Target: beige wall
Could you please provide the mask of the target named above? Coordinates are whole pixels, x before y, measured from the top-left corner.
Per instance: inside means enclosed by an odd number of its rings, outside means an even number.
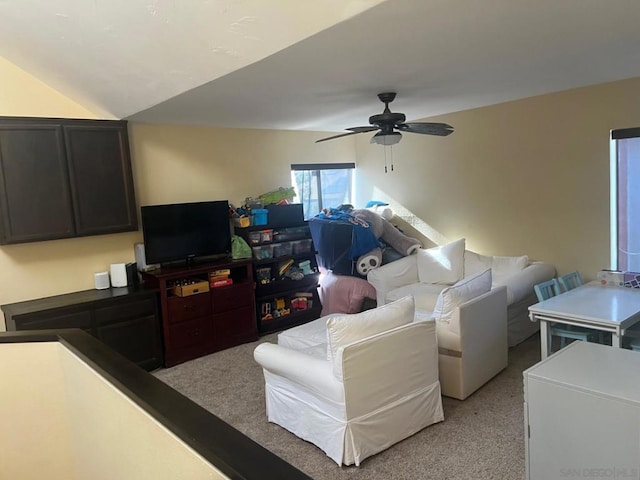
[[[7,479],[35,480],[43,478],[54,480],[72,480],[78,478],[73,460],[69,410],[66,397],[67,387],[60,361],[60,345],[56,342],[1,344],[0,346],[0,377],[1,381],[0,396],[0,478]]]
[[[165,479],[170,480],[179,478],[221,480],[228,478],[144,411],[130,399],[61,345],[60,362],[64,376],[66,406],[71,413],[69,423],[74,464],[78,479],[111,480]]]
[[[0,478],[25,480],[46,478],[51,480],[100,479],[167,479],[186,478],[220,480],[228,478],[93,370],[59,342],[0,344],[0,376],[3,388],[0,397],[0,423],[3,429],[0,438]]]
[[[466,236],[468,248],[487,254],[510,255],[524,254],[553,263],[561,274],[577,269],[588,279],[594,279],[598,270],[609,267],[609,133],[610,129],[639,126],[640,120],[640,104],[637,100],[640,89],[640,78],[562,92],[451,114],[430,120],[447,122],[455,127],[455,133],[445,138],[408,134],[393,149],[394,173],[384,173],[384,148],[369,144],[365,135],[357,137],[357,164],[360,183],[358,204],[371,199],[393,199],[420,217],[449,241]]]
[[[51,88],[15,65],[0,56],[0,115],[5,116],[65,117],[96,118],[95,114]]]
[[[255,196],[282,186],[287,187],[291,185],[290,168],[291,163],[320,163],[353,161],[353,142],[327,142],[316,145],[313,141],[322,137],[323,133],[268,130],[228,129],[182,126],[130,124],[131,149],[134,162],[136,191],[140,205],[175,202],[227,199],[239,207],[247,196]]]

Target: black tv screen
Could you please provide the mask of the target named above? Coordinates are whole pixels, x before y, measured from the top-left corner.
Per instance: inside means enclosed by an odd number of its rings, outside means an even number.
[[[143,206],[141,212],[146,261],[149,264],[167,263],[177,261],[189,261],[197,257],[229,255],[231,251],[231,238],[228,200],[189,203]]]

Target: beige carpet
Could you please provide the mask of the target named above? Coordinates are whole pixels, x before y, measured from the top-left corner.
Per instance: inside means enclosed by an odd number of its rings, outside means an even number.
[[[464,402],[443,397],[445,421],[430,427],[378,454],[363,461],[360,467],[339,467],[315,446],[298,438],[282,428],[266,421],[262,369],[253,361],[252,352],[257,344],[266,341],[275,342],[275,334],[261,338],[259,342],[247,344],[213,354],[171,368],[155,371],[154,375],[276,454],[317,480],[357,479],[361,480],[472,479],[524,479],[523,394],[522,371],[540,360],[539,336],[535,335],[509,351],[509,367]]]

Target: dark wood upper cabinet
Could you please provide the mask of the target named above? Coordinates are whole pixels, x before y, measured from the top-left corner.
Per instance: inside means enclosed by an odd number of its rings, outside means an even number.
[[[124,122],[97,124],[91,123],[64,126],[65,147],[66,147],[77,236],[120,232],[137,229],[137,216],[126,126]]]
[[[0,244],[18,243],[130,231],[137,230],[137,212],[132,174],[126,121],[0,117]]]

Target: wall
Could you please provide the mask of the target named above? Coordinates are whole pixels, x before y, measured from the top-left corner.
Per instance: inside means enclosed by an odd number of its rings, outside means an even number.
[[[352,161],[354,141],[313,144],[325,133],[227,129],[180,126],[130,124],[129,130],[137,205],[224,199],[240,204],[246,196],[257,195],[282,186],[290,186],[290,163]],[[108,270],[110,263],[134,261],[133,244],[142,240],[142,232],[127,233],[4,246],[0,247],[0,304],[4,304],[93,288],[93,272]],[[0,58],[0,114],[8,116],[39,116],[95,118],[92,113]],[[0,331],[4,329],[4,316],[0,320]]]
[[[4,386],[0,400],[0,421],[2,428],[0,439],[0,478],[28,480],[46,478],[54,480],[93,479],[162,479],[191,478],[221,480],[228,478],[102,377],[59,342],[3,343],[0,349],[0,376]]]
[[[60,345],[56,342],[2,344],[0,350],[0,377],[2,381],[2,393],[0,397],[0,422],[2,429],[0,436],[0,478],[7,479],[35,480],[45,477],[52,480],[61,479],[70,480],[78,478],[73,460],[69,411],[67,403],[66,392],[68,387],[65,383],[60,361]]]
[[[247,196],[255,196],[282,186],[291,186],[290,165],[294,163],[320,163],[353,161],[353,142],[327,142],[315,145],[314,141],[322,137],[325,133],[267,130],[233,129],[162,125],[130,124],[131,149],[134,160],[136,189],[139,205],[206,200],[227,199],[239,207]]]
[[[137,405],[71,352],[59,345],[64,352],[60,355],[60,364],[64,373],[65,399],[68,410],[73,413],[69,421],[72,451],[78,479],[113,480],[155,479],[157,480],[183,478],[222,480],[229,478],[212,465]]]
[[[610,129],[639,126],[640,122],[640,78],[570,90],[442,116],[430,121],[444,121],[454,126],[455,132],[448,137],[404,134],[402,141],[392,148],[394,171],[384,174],[384,147],[368,144],[368,135],[357,136],[357,161],[359,180],[358,206],[371,199],[394,200],[418,216],[448,241],[465,236],[468,248],[486,254],[511,255],[525,254],[555,264],[560,275],[577,269],[588,279],[594,279],[598,270],[609,267],[609,133]]]

